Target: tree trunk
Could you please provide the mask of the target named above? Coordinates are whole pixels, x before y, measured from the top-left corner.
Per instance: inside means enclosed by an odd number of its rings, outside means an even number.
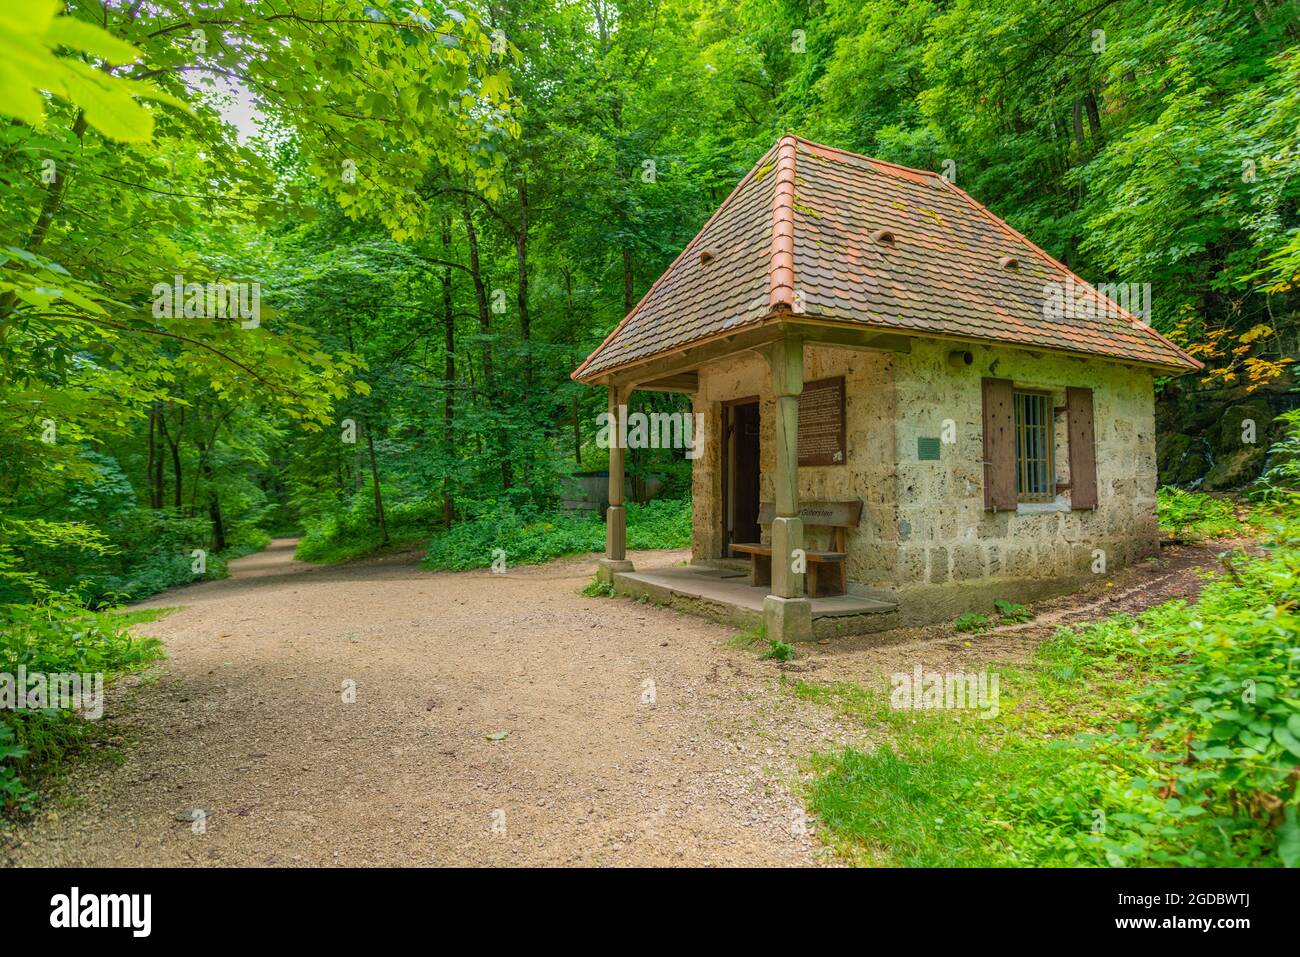
[[[1102,138],[1102,129],[1098,103],[1095,95],[1091,89],[1085,94],[1084,101],[1092,137],[1095,141],[1100,142]]]
[[[180,435],[178,431],[177,441],[173,443],[169,441],[172,461],[174,488],[174,506],[178,514],[182,508],[182,496],[183,484],[181,466],[181,459],[179,451]]]
[[[158,421],[163,436],[169,448],[171,457],[174,488],[174,506],[177,512],[181,511],[183,500],[183,481],[181,463],[181,458],[179,450],[183,434],[184,420],[184,407],[180,407],[178,417],[176,438],[174,442],[166,426],[166,419],[165,414],[160,415]]]
[[[159,449],[154,458],[154,474],[153,478],[154,488],[155,508],[161,509],[165,496],[163,457]],[[156,409],[155,414],[161,426],[161,412]]]
[[[373,488],[376,519],[381,535],[381,545],[389,545],[389,538],[383,506],[382,495],[373,439],[373,434],[368,420],[364,425],[369,453],[371,475]]]
[[[213,552],[223,552],[227,547],[223,520],[218,493],[213,488],[209,493],[209,514],[213,535]]]
[[[145,473],[145,484],[148,490],[150,508],[156,509],[160,507],[157,494],[157,489],[154,479],[154,465],[156,453],[156,417],[157,413],[156,406],[151,406],[149,415],[147,453]]]
[[[444,318],[445,381],[444,398],[444,445],[448,466],[454,461],[455,445],[454,435],[456,367],[455,362],[455,323],[452,268],[446,265],[443,272],[442,287]],[[450,528],[454,520],[454,495],[449,475],[444,481],[443,524],[445,528]],[[452,237],[449,217],[444,215],[442,237],[445,260],[450,261]]]
[[[467,197],[462,198],[462,209],[470,256],[470,272],[474,287],[481,331],[485,338],[483,349],[483,392],[489,405],[494,405],[494,376],[490,338],[491,330],[491,316],[481,269],[477,235]]]
[[[581,459],[581,450],[582,446],[580,422],[579,417],[579,400],[576,393],[572,401],[573,417],[573,434],[575,458],[576,465],[580,469],[582,464]]]
[[[218,492],[213,481],[213,471],[211,466],[210,455],[211,450],[215,444],[215,434],[209,444],[200,447],[200,453],[204,478],[208,485],[208,510],[212,534],[212,550],[218,553],[224,551],[227,546],[223,519]]]
[[[491,320],[486,291],[481,269],[477,236],[467,197],[462,199],[462,209],[470,255],[470,271],[474,286],[481,330],[484,337],[482,391],[489,409],[495,410],[498,405],[491,342]],[[511,464],[505,435],[502,431],[499,435],[499,463],[503,490],[512,486]]]
[[[54,178],[47,188],[38,217],[28,238],[26,248],[30,252],[37,252],[43,244],[52,223],[63,205],[67,182],[63,167],[57,166]],[[0,293],[0,343],[7,337],[8,325],[5,321],[17,304],[17,294],[13,292]],[[73,132],[77,139],[81,140],[87,128],[87,123],[84,112],[79,109],[74,120]]]
[[[526,404],[531,394],[533,373],[530,343],[530,326],[527,251],[528,227],[528,215],[529,211],[526,174],[521,170],[518,183],[518,195],[520,207],[520,215],[516,237],[516,252],[518,276],[518,289],[517,294],[521,335],[523,343],[524,377],[525,388],[524,399]]]

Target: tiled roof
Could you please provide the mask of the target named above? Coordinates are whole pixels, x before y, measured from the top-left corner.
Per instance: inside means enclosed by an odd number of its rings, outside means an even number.
[[[907,334],[980,340],[1095,355],[1183,370],[1202,366],[1148,325],[1094,289],[944,178],[786,136],[761,159],[632,311],[573,375],[582,380],[776,316],[819,318]],[[1045,310],[1049,290],[1077,297],[1068,309]]]

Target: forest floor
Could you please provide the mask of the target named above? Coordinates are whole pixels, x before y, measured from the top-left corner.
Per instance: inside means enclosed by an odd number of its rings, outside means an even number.
[[[800,794],[810,753],[873,745],[861,723],[792,693],[793,679],[886,687],[890,673],[915,667],[943,670],[1022,660],[1061,624],[1095,619],[1196,592],[1218,546],[1176,546],[1081,593],[1037,606],[1036,620],[970,637],[939,626],[799,646],[793,662],[767,661],[734,642],[734,629],[628,599],[585,598],[578,592],[593,573],[590,555],[491,573],[431,573],[417,567],[418,553],[323,568],[293,560],[294,541],[277,539],[267,551],[231,562],[231,577],[158,595],[146,605],[184,607],[141,629],[164,640],[169,656],[152,677],[125,679],[108,692],[105,715],[119,760],[80,758],[32,818],[0,829],[0,861],[8,865],[809,865],[836,861],[804,824]],[[639,568],[678,563],[686,551],[631,553]]]

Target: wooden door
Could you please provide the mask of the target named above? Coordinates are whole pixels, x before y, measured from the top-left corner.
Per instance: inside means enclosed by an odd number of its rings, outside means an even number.
[[[730,499],[725,512],[731,518],[728,542],[753,543],[760,541],[761,534],[758,521],[760,505],[760,426],[758,401],[730,406],[731,483],[729,483]]]

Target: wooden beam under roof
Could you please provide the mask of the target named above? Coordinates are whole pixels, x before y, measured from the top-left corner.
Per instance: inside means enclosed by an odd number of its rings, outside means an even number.
[[[641,383],[636,384],[635,388],[639,390],[678,393],[693,393],[699,390],[699,377],[698,372],[684,372]]]

